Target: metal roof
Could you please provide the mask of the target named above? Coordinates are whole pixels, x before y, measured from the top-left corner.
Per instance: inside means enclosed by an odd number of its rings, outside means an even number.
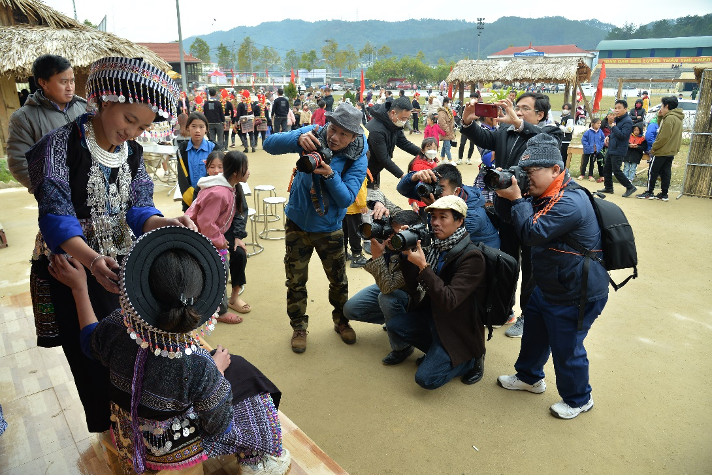
[[[651,49],[656,48],[689,48],[712,47],[712,36],[697,36],[695,37],[657,38],[621,40],[604,40],[599,43],[596,50],[600,51],[617,50]]]

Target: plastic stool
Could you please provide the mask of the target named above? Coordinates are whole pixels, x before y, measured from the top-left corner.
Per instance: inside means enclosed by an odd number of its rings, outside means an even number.
[[[260,211],[262,202],[261,199],[262,199],[261,195],[266,193],[268,197],[275,197],[276,195],[275,187],[272,185],[258,185],[254,187],[254,206],[256,213],[252,219],[259,221],[263,221],[262,213],[261,215]],[[267,217],[269,221],[278,221],[280,216]]]
[[[264,251],[264,247],[258,242],[257,222],[253,219],[256,214],[256,210],[252,208],[248,208],[248,219],[251,224],[250,234],[252,242],[245,242],[246,247],[251,247],[252,251],[247,253],[247,256],[253,256],[260,253]]]
[[[278,197],[267,197],[263,199],[263,211],[261,218],[264,226],[263,231],[259,233],[259,238],[270,240],[278,240],[285,239],[285,236],[273,237],[269,236],[271,232],[284,232],[285,231],[285,213],[284,213],[286,201],[286,197]],[[279,218],[280,215],[277,214],[277,206],[281,204],[282,206],[282,228],[269,228],[270,221],[269,216],[275,216]]]

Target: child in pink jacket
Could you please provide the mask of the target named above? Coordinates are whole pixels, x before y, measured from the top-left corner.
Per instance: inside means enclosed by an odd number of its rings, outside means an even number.
[[[445,137],[447,134],[437,123],[435,119],[436,115],[430,115],[430,113],[427,117],[427,124],[424,130],[424,138],[434,137],[436,141],[436,149],[440,148],[439,147],[439,141],[441,137]]]

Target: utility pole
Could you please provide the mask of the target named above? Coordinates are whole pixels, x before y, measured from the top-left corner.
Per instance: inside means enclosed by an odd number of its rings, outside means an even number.
[[[176,0],[177,21],[179,41],[178,39],[180,58],[181,78],[182,88],[187,95],[188,91],[186,76],[186,68],[184,58],[183,44],[180,13],[179,6],[179,0]]]
[[[76,9],[76,5],[75,0],[72,0],[74,13],[74,17],[75,21],[78,21]]]
[[[485,18],[483,17],[478,17],[477,20],[477,35],[478,39],[477,54],[477,59],[480,60],[480,38],[482,33],[484,29],[484,22]]]

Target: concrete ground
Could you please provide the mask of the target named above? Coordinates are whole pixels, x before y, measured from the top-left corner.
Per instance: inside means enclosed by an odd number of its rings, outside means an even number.
[[[353,323],[358,337],[356,345],[346,346],[333,331],[327,297],[327,282],[318,259],[311,260],[308,313],[311,317],[306,353],[295,355],[289,345],[291,331],[286,313],[283,258],[284,241],[262,241],[266,251],[248,260],[245,299],[253,308],[240,325],[219,324],[208,342],[223,345],[259,366],[284,392],[281,410],[348,472],[366,474],[559,473],[712,473],[712,421],[710,383],[712,379],[712,265],[709,259],[712,240],[712,201],[687,197],[666,202],[620,198],[621,186],[610,199],[623,207],[636,235],[640,277],[618,292],[611,292],[608,304],[586,339],[595,408],[570,422],[552,418],[547,408],[558,400],[552,363],[546,366],[548,390],[542,395],[506,391],[495,384],[498,374],[512,373],[521,340],[506,338],[501,327],[487,344],[486,377],[475,386],[465,386],[456,380],[435,391],[422,390],[413,380],[418,352],[397,367],[384,367],[379,360],[389,352],[386,336],[380,326]],[[0,303],[28,289],[29,260],[36,230],[37,204],[24,190],[0,191],[0,219],[11,247],[0,249]],[[283,197],[297,155],[271,157],[259,149],[250,155],[251,185],[272,184]],[[180,206],[169,198],[167,186],[157,185],[155,193],[156,205],[168,215],[180,214]],[[348,268],[350,295],[372,282],[371,276],[363,270]],[[382,177],[384,191],[403,206],[407,202],[395,193],[395,178],[385,172]],[[461,165],[465,183],[473,183],[476,166]],[[397,150],[395,159],[404,169],[411,158]],[[419,145],[422,136],[413,135],[408,137]],[[613,278],[622,279],[625,272],[615,272]]]

